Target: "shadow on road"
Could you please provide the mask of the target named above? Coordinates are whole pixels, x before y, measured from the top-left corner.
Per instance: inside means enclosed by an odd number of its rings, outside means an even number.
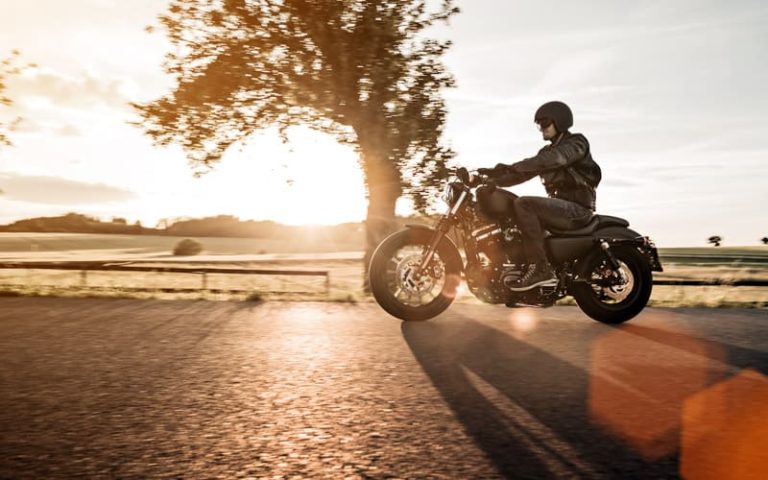
[[[722,357],[720,359],[732,366],[740,369],[751,368],[759,371],[764,375],[768,374],[768,352],[756,350],[722,342],[716,342],[687,333],[675,332],[644,326],[633,324],[621,326],[621,330],[657,343],[696,355],[703,355],[699,348],[691,348],[693,340],[695,345],[706,347],[706,351],[711,352],[707,358]]]
[[[456,321],[427,323],[403,323],[402,330],[405,339],[426,373],[466,430],[493,462],[502,475],[512,478],[599,477],[629,478],[640,475],[646,478],[677,477],[677,449],[649,460],[609,429],[594,420],[594,407],[591,403],[591,389],[594,381],[588,372],[503,332],[466,317]],[[583,343],[584,355],[588,356],[593,342],[607,332],[615,331],[608,327],[597,326]],[[552,335],[564,335],[553,328]]]

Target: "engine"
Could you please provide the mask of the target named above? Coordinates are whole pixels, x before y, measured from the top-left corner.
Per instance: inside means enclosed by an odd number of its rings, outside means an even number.
[[[469,243],[474,245],[478,261],[469,262],[467,273],[467,282],[470,289],[478,298],[489,303],[505,303],[509,295],[509,290],[505,285],[518,279],[522,273],[523,254],[521,232],[515,225],[505,225],[499,222],[494,222],[475,210],[471,218],[472,222],[468,229]],[[472,255],[468,250],[467,254]]]

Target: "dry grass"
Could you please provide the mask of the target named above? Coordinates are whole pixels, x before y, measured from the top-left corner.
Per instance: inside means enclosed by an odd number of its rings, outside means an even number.
[[[650,306],[663,307],[691,307],[714,308],[768,308],[768,287],[745,287],[711,286],[688,287],[674,286],[654,286],[650,302]]]

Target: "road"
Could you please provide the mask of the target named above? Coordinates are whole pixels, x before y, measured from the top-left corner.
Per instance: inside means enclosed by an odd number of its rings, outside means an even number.
[[[764,447],[768,441],[768,310],[649,309],[619,329],[588,320],[577,308],[525,309],[459,304],[431,322],[405,324],[388,316],[374,304],[312,303],[246,303],[96,299],[2,298],[0,302],[0,478],[678,478],[723,478],[722,471],[743,478],[766,478],[768,463]]]

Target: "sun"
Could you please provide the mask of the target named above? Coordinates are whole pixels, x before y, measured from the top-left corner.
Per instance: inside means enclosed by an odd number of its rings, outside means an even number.
[[[230,212],[244,219],[267,219],[289,225],[327,225],[364,220],[367,207],[366,193],[363,173],[359,165],[358,155],[351,147],[341,145],[331,136],[306,128],[295,127],[289,130],[289,144],[282,143],[276,135],[257,138],[239,152],[235,152],[221,164],[219,171],[213,173],[211,190],[216,192],[216,210]],[[211,209],[210,197],[205,207]]]
[[[363,173],[359,166],[358,157],[352,148],[338,144],[333,137],[306,129],[302,129],[291,134],[291,146],[285,166],[282,171],[283,189],[276,201],[274,218],[281,223],[293,225],[328,225],[363,220],[367,206]]]
[[[269,220],[288,225],[331,225],[365,220],[367,208],[366,189],[358,155],[352,147],[341,145],[331,136],[305,128],[295,127],[289,131],[289,143],[283,143],[275,131],[253,136],[246,145],[230,150],[212,170],[199,178],[194,177],[182,155],[175,159],[173,167],[160,162],[165,168],[157,173],[159,178],[167,179],[153,185],[151,180],[146,182],[147,191],[131,204],[133,214],[147,225],[155,225],[160,219],[185,217],[197,218],[221,215],[233,215],[243,220]]]

